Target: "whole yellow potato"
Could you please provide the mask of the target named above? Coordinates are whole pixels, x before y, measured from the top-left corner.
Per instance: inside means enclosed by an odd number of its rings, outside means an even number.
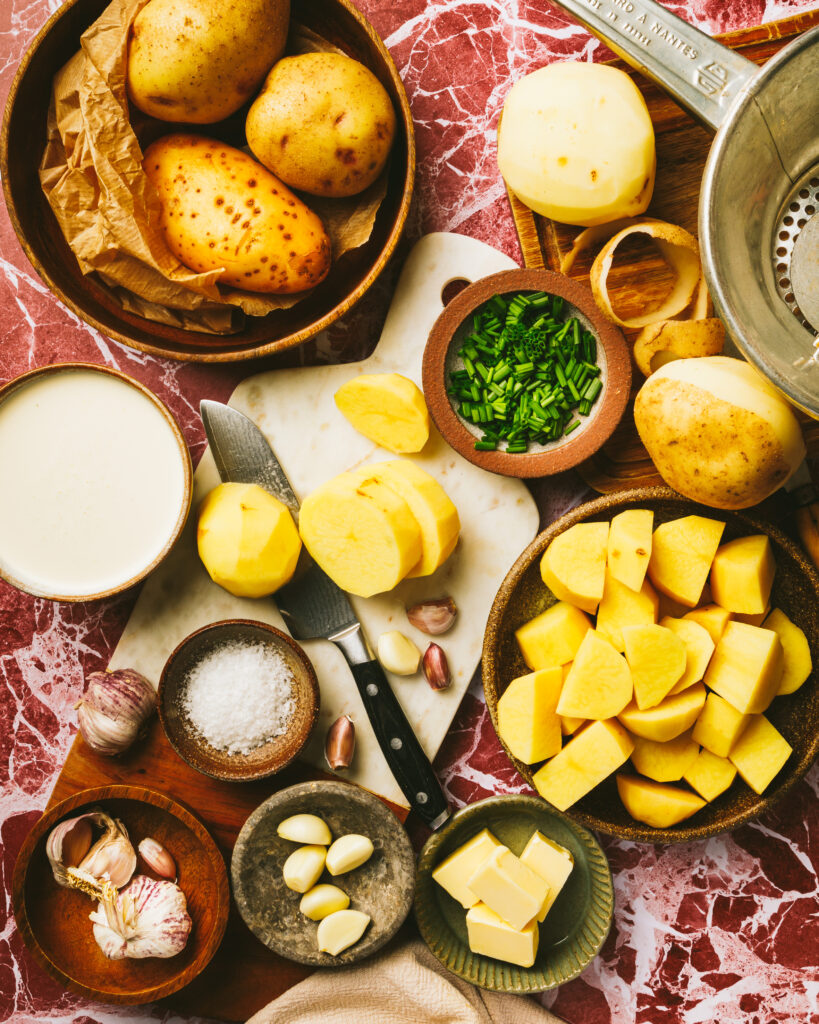
[[[289,19],[289,0],[150,0],[135,17],[132,27],[127,58],[127,86],[130,99],[143,112],[164,121],[204,124],[217,122],[233,113],[255,92],[266,73],[284,51]]]
[[[245,153],[217,141],[194,135],[177,134],[158,139],[144,154],[143,168],[160,201],[159,223],[169,247],[184,266],[199,272],[223,269],[219,282],[255,292],[289,294],[313,287],[325,278],[330,268],[331,244],[320,219],[276,177]]]
[[[656,165],[654,130],[644,99],[628,74],[607,65],[567,61],[546,66],[515,82],[506,99],[498,132],[498,166],[508,187],[528,208],[562,223],[590,226],[645,212],[652,196]]]
[[[386,162],[395,134],[395,115],[389,95],[377,78],[362,64],[344,55],[331,53],[310,53],[282,59],[272,68],[259,95],[251,107],[246,122],[248,145],[261,162],[292,187],[320,196],[341,197],[357,194],[369,186],[380,174]]]
[[[639,435],[664,480],[683,495],[713,507],[727,509],[745,508],[760,502],[784,483],[805,458],[805,447],[799,424],[790,407],[759,373],[743,360],[717,356],[678,360],[665,364],[648,378],[635,399],[634,416]]]

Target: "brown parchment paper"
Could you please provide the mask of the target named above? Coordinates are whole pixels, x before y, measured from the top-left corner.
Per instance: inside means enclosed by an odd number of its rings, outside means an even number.
[[[151,141],[163,134],[156,123],[135,111],[135,126],[130,121],[125,82],[126,55],[131,22],[148,0],[114,0],[81,37],[81,50],[55,75],[47,128],[47,142],[40,168],[40,179],[45,195],[84,274],[94,274],[126,310],[158,322],[203,332],[222,334],[241,330],[245,316],[263,316],[274,310],[288,308],[305,299],[311,292],[277,296],[253,293],[218,284],[222,270],[199,274],[182,265],[168,248],[158,224],[159,201],[142,170],[142,151],[137,132],[149,128]],[[386,172],[362,194],[341,200],[304,196],[308,206],[320,216],[331,240],[333,261],[369,240],[378,209],[386,192]],[[342,52],[302,25],[292,24],[286,53]],[[208,136],[211,126],[194,125],[189,131]],[[168,124],[168,134],[180,127]]]

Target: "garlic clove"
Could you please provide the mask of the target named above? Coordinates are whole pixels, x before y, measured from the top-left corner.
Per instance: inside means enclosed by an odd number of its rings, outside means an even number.
[[[458,614],[457,606],[451,596],[439,599],[421,602],[407,609],[407,618],[411,625],[429,635],[439,635],[444,633],[452,627]]]
[[[121,888],[129,881],[136,867],[136,854],[123,824],[102,811],[93,811],[60,823],[50,832],[46,845],[46,851],[55,880],[61,886],[78,889],[98,900],[109,888]],[[93,826],[103,830],[102,836],[92,845]]]
[[[324,846],[316,845],[305,845],[293,852],[284,863],[282,871],[285,884],[288,888],[300,893],[305,893],[315,885],[325,866],[326,850]]]
[[[360,866],[368,860],[372,854],[374,848],[370,839],[360,834],[347,834],[336,840],[327,851],[326,858],[326,867],[329,873],[334,876],[348,872]]]
[[[313,887],[305,893],[300,902],[299,907],[302,914],[314,921],[319,921],[331,914],[349,908],[350,900],[348,895],[338,887],[330,884],[320,884]]]
[[[398,631],[387,631],[380,636],[377,643],[377,652],[379,661],[386,670],[398,675],[410,675],[417,672],[422,654],[415,644],[403,634]]]
[[[78,867],[91,847],[93,838],[93,827],[88,815],[82,815],[77,817],[61,822],[52,829],[46,843],[46,852],[56,881],[61,885],[67,886],[66,868],[71,867]]]
[[[370,916],[360,911],[345,909],[331,914],[320,921],[317,931],[317,941],[319,950],[335,956],[358,941],[365,931],[371,920]]]
[[[439,645],[433,643],[428,646],[423,659],[423,669],[425,677],[432,689],[438,691],[447,689],[451,683],[451,676],[447,658],[445,653]]]
[[[94,938],[105,956],[115,960],[127,958],[141,959],[150,957],[169,958],[181,952],[187,943],[192,924],[187,908],[185,895],[175,883],[167,880],[155,880],[143,875],[136,875],[125,889],[101,900],[97,909],[89,915],[93,925]]]
[[[352,762],[355,750],[355,726],[353,721],[348,715],[341,715],[333,724],[328,731],[325,746],[325,756],[329,767],[335,771],[349,767]]]
[[[77,704],[79,727],[85,741],[97,753],[112,756],[123,752],[131,745],[140,733],[155,707],[156,697],[153,687],[142,675],[133,670],[126,670],[107,672],[96,672],[88,675],[86,692]]]
[[[329,828],[323,820],[315,815],[305,813],[289,817],[280,822],[277,828],[277,834],[284,839],[308,845],[329,845],[332,841],[332,835]]]
[[[176,865],[171,855],[158,841],[151,837],[147,837],[140,841],[137,849],[139,854],[153,872],[163,878],[175,881],[177,877]]]
[[[79,869],[99,880],[108,881],[118,890],[126,885],[135,871],[137,859],[136,854],[123,824],[117,820],[109,818],[109,824],[105,833],[92,847],[79,865]]]

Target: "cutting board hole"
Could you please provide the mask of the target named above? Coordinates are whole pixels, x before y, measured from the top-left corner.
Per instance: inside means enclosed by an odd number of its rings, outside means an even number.
[[[454,298],[468,286],[471,282],[463,278],[456,278],[447,282],[443,287],[441,293],[441,300],[444,306],[448,305]]]

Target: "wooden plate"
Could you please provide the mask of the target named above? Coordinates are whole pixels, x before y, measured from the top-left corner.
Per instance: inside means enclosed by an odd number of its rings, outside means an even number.
[[[444,828],[430,836],[419,858],[416,887],[415,913],[421,933],[434,955],[451,971],[471,983],[495,991],[521,994],[549,990],[575,977],[596,957],[609,932],[613,915],[614,895],[608,860],[593,835],[538,798],[524,795],[501,795],[482,800],[460,810]],[[540,927],[538,951],[533,967],[524,968],[471,952],[468,943],[464,908],[432,879],[432,870],[444,859],[485,827],[518,856],[535,830],[568,849],[574,857],[574,867],[563,889]]]
[[[778,529],[752,512],[728,512],[711,509],[688,500],[666,487],[650,487],[608,495],[578,506],[541,533],[517,560],[501,586],[489,616],[483,646],[483,681],[487,704],[497,732],[497,701],[511,680],[530,671],[523,661],[514,634],[515,629],[554,603],[556,599],[540,579],[539,558],[556,536],[578,522],[607,520],[627,508],[652,508],[656,524],[693,513],[725,521],[724,541],[754,533],[766,533],[770,539],[777,566],[770,603],[780,608],[807,634],[814,666],[819,666],[819,575],[800,547]],[[628,840],[646,842],[690,842],[730,829],[764,812],[795,785],[812,765],[819,751],[819,693],[815,672],[796,693],[775,699],[765,714],[793,748],[791,757],[761,797],[738,778],[726,792],[685,822],[667,829],[655,829],[633,820],[619,799],[613,775],[568,810],[568,814],[588,827]],[[527,766],[515,758],[501,740],[508,757],[531,786],[536,766]]]
[[[7,101],[0,140],[0,174],[10,218],[24,252],[44,282],[69,309],[105,335],[139,350],[177,359],[206,362],[229,362],[257,357],[299,345],[338,319],[365,294],[387,263],[396,246],[408,213],[414,183],[415,147],[412,117],[404,87],[387,49],[371,25],[349,0],[293,0],[292,19],[314,30],[375,73],[390,95],[397,113],[397,129],[388,169],[387,193],[367,244],[344,255],[308,300],[260,318],[248,316],[241,332],[227,336],[209,335],[156,323],[124,311],[93,276],[84,276],[66,242],[40,186],[38,169],[46,141],[46,122],[53,77],[80,47],[80,36],[108,5],[109,0],[69,0],[57,9],[33,41],[17,70]],[[244,125],[245,107],[231,118],[205,131],[240,147],[245,144]],[[154,123],[153,136],[174,130],[174,126]]]
[[[47,810],[25,839],[15,864],[12,887],[13,910],[22,938],[42,967],[62,984],[87,997],[109,1003],[132,1004],[147,1003],[174,993],[192,981],[210,961],[222,941],[229,912],[229,891],[224,861],[208,831],[191,812],[165,795],[135,786],[114,785],[81,791]],[[173,855],[193,926],[186,948],[173,958],[108,961],[95,942],[89,916],[97,904],[83,893],[57,885],[45,853],[46,840],[54,824],[98,806],[125,824],[134,847],[146,836],[154,837]],[[148,874],[140,858],[136,872]]]

